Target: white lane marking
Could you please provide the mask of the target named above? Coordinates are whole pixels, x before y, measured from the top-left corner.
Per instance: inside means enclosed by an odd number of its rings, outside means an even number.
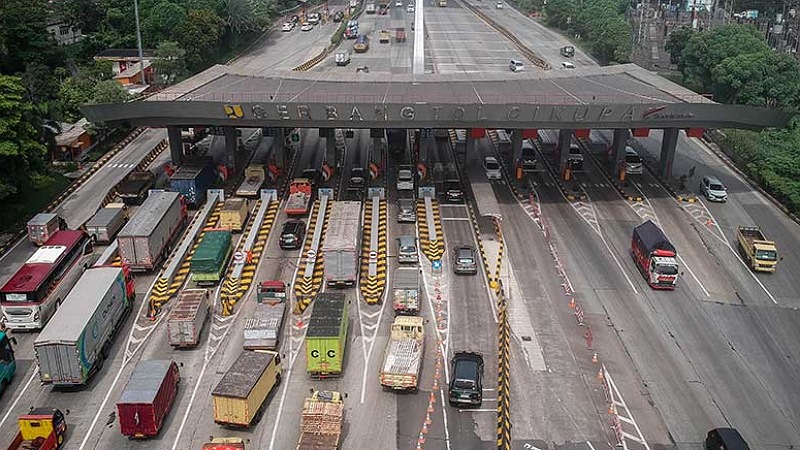
[[[1,256],[0,257],[0,262],[13,252],[16,248],[18,246],[23,242],[27,241],[27,236],[19,239],[6,253]]]
[[[378,328],[387,302],[382,300],[377,321],[371,325],[364,325],[363,320],[367,314],[362,315],[361,306],[362,297],[359,289],[356,289],[356,304],[359,315],[359,324],[361,328],[362,342],[362,350],[365,362],[362,379],[361,397],[360,400],[361,404],[364,404],[367,387],[368,372],[370,367],[369,363],[374,347]],[[386,282],[386,286],[391,286],[389,276],[387,273]],[[367,332],[367,330],[373,331],[370,337]]]
[[[587,440],[586,442],[587,446],[591,449],[589,450],[595,450],[595,449],[591,443],[591,442]]]
[[[695,274],[690,267],[680,255],[676,255],[680,261],[686,268],[701,288],[707,297],[710,297],[710,294],[703,285]]]
[[[634,293],[639,294],[638,290],[632,281],[627,272],[623,267],[620,260],[612,249],[605,238],[602,233],[599,233],[600,238],[607,250],[609,254],[619,269],[623,274],[626,280]],[[589,193],[585,193],[590,202],[591,202],[591,199],[588,194]],[[599,223],[598,226],[599,229]]]
[[[30,386],[37,375],[38,364],[33,365],[34,370],[26,383],[15,399],[9,407],[6,413],[0,421],[0,429],[2,426],[6,421],[11,413],[15,408],[24,394]]]

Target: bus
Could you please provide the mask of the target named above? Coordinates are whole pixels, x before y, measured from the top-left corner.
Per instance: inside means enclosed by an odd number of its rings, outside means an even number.
[[[93,243],[88,234],[83,231],[64,230],[57,232],[24,263],[0,290],[0,306],[5,326],[11,329],[34,330],[42,329],[86,269],[93,264]]]

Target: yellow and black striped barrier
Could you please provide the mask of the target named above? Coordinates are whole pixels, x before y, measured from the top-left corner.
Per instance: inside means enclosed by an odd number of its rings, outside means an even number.
[[[417,200],[417,224],[419,232],[420,247],[424,255],[431,261],[440,260],[444,252],[444,247],[442,238],[443,232],[438,201],[432,200],[432,207],[435,232],[437,237],[435,241],[430,240],[430,231],[428,228],[424,199]]]
[[[324,271],[324,259],[322,255],[318,253],[315,256],[313,273],[311,277],[306,277],[305,272],[307,264],[309,250],[312,250],[313,238],[314,231],[318,225],[323,227],[322,236],[323,240],[327,226],[327,222],[325,217],[319,218],[319,212],[321,203],[318,199],[314,204],[312,214],[310,219],[302,256],[298,265],[295,280],[294,288],[297,301],[293,312],[296,314],[302,314],[319,291],[323,283]],[[328,210],[331,203],[329,202]]]
[[[387,274],[387,204],[385,199],[381,199],[379,203],[379,218],[377,260],[377,271],[374,277],[369,276],[370,254],[371,249],[370,245],[372,233],[372,208],[368,206],[364,210],[364,229],[362,239],[362,249],[360,287],[361,293],[363,297],[368,304],[375,304],[379,303],[385,290]]]
[[[496,238],[498,245],[498,251],[495,263],[494,280],[496,281],[495,286],[495,291],[499,294],[499,282],[501,274],[502,259],[504,252],[504,241],[499,221],[497,218],[493,218],[493,225],[495,230]]]
[[[510,330],[508,322],[506,299],[501,287],[497,296],[498,310],[498,387],[497,424],[497,449],[510,450],[511,446],[510,394]]]

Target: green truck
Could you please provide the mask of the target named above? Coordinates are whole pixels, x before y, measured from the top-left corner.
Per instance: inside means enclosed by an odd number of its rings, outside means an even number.
[[[14,351],[12,347],[12,343],[16,344],[15,338],[10,338],[5,330],[5,329],[0,329],[0,394],[2,394],[11,382],[16,370],[16,364]]]
[[[307,371],[313,379],[333,378],[341,376],[344,361],[348,330],[348,304],[344,293],[333,293],[326,292],[318,294],[313,303],[313,309],[307,329],[306,339]]]
[[[225,273],[227,265],[232,253],[232,239],[231,232],[227,230],[214,230],[207,231],[197,247],[191,258],[190,264],[190,268],[192,275],[192,281],[199,285],[214,285],[221,281]]]

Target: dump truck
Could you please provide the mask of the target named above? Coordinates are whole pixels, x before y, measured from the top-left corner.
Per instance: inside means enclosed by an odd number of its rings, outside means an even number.
[[[311,180],[304,178],[296,178],[291,183],[289,187],[289,196],[286,202],[285,211],[288,216],[301,216],[306,215],[309,211],[312,198],[312,191]]]
[[[737,238],[740,249],[746,258],[750,267],[755,271],[771,272],[775,272],[777,264],[779,260],[776,245],[774,241],[767,239],[761,229],[757,226],[739,226],[737,230]]]
[[[169,255],[169,251],[175,239],[187,221],[187,210],[179,193],[160,191],[151,194],[117,236],[119,254],[122,262],[134,271],[146,271],[154,269],[163,260]]]
[[[148,190],[154,186],[155,182],[155,175],[150,171],[133,171],[126,176],[117,186],[117,196],[127,205],[140,205],[148,198]]]
[[[128,219],[127,210],[127,206],[123,203],[111,203],[98,211],[85,225],[86,232],[96,243],[105,244],[109,244],[120,230]]]
[[[240,427],[249,427],[260,419],[263,413],[265,401],[272,389],[280,383],[282,374],[282,367],[279,355],[275,352],[242,350],[239,356],[217,385],[212,392],[215,422],[221,425]]]
[[[396,390],[417,391],[424,349],[424,322],[422,317],[402,317],[396,317],[391,327],[390,338],[385,351],[384,358],[380,374],[380,383],[385,390]]]
[[[266,172],[263,164],[252,164],[245,168],[243,181],[236,192],[236,196],[249,197],[257,197],[261,188],[263,185],[266,178]]]
[[[361,223],[361,203],[356,201],[335,201],[331,206],[327,221],[327,228],[321,251],[324,258],[324,277],[328,286],[337,287],[353,286],[357,279],[359,264],[359,258],[361,250],[359,243]]]
[[[419,311],[420,275],[418,267],[400,267],[395,270],[392,282],[392,289],[393,307],[396,315],[417,315]]]
[[[0,394],[2,394],[12,381],[16,370],[16,364],[15,353],[13,349],[12,344],[16,345],[16,339],[12,337],[9,337],[9,333],[6,329],[3,324],[0,324]]]
[[[175,171],[170,178],[169,183],[169,187],[171,191],[178,192],[183,195],[188,206],[195,208],[204,203],[206,199],[208,189],[211,188],[217,177],[214,167],[214,160],[210,157],[198,157],[191,160],[188,160]]]
[[[140,438],[157,436],[173,404],[177,393],[180,376],[178,365],[172,360],[143,360],[137,364],[116,405],[118,414],[121,434],[130,438]]]
[[[241,198],[229,198],[224,201],[219,218],[218,227],[222,229],[227,229],[233,232],[242,232],[249,214],[249,203],[247,199]]]
[[[167,320],[167,333],[169,344],[174,347],[193,347],[198,344],[203,327],[209,316],[210,310],[209,294],[207,289],[185,289],[180,292],[177,300],[170,311]]]
[[[101,368],[105,359],[109,354],[114,336],[129,312],[135,296],[133,276],[125,265],[121,267],[107,266],[94,267],[87,269],[52,318],[34,341],[34,352],[39,368],[41,383],[62,386],[84,385],[94,373]]]
[[[337,450],[342,432],[344,413],[344,405],[341,393],[334,391],[314,391],[310,398],[305,399],[302,411],[300,436],[296,450]]]
[[[631,246],[631,251],[634,261],[650,287],[654,289],[662,289],[671,290],[675,289],[678,275],[678,265],[676,257],[676,251],[674,247],[660,228],[649,219],[642,224],[634,228]]]
[[[199,285],[214,285],[221,281],[224,276],[228,262],[232,254],[232,239],[231,232],[227,230],[217,229],[213,229],[207,231],[201,240],[190,260],[191,280]]]
[[[46,408],[41,407],[31,409],[28,413],[19,417],[18,422],[19,430],[11,444],[7,450],[54,450],[62,447],[66,436],[67,428],[67,424],[64,415],[60,410],[53,408]]]
[[[314,305],[307,329],[305,341],[306,345],[307,371],[311,377],[317,379],[339,377],[342,372],[348,332],[348,305],[344,293],[338,292],[324,292],[318,294],[314,301]]]
[[[67,225],[64,219],[53,213],[39,213],[27,222],[27,233],[29,241],[38,246],[42,245],[50,239],[55,232],[67,229]]]
[[[211,439],[201,447],[201,450],[246,450],[245,442],[242,438],[236,437],[216,437],[218,438],[211,437]]]
[[[275,350],[279,342],[279,336],[286,308],[286,287],[283,281],[262,281],[257,288],[257,304],[252,316],[246,318],[245,322],[243,348],[250,350]]]

